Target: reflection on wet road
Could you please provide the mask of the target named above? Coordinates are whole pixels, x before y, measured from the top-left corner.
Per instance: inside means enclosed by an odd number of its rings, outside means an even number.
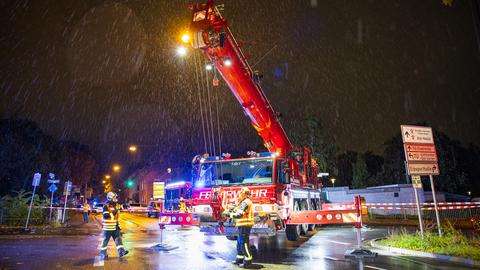
[[[108,251],[110,258],[104,262],[94,261],[99,252],[100,235],[84,236],[24,236],[18,237],[4,236],[0,237],[0,265],[5,269],[169,269],[240,269],[230,263],[235,257],[235,242],[228,240],[223,236],[205,235],[195,228],[168,227],[163,234],[163,241],[178,248],[167,252],[158,251],[150,247],[160,242],[160,232],[155,219],[126,213],[121,216],[121,222],[124,233],[124,244],[131,252],[124,258],[119,260],[113,242],[110,243]],[[348,226],[340,227],[321,227],[309,237],[305,237],[296,243],[287,241],[285,235],[281,233],[276,237],[252,237],[251,243],[254,247],[254,257],[257,268],[272,269],[360,269],[361,265],[355,260],[345,259],[344,254],[346,250],[355,247],[355,236],[353,228]],[[472,269],[469,267],[457,264],[441,262],[430,259],[411,257],[404,257],[375,250],[381,254],[373,260],[363,262],[363,269],[403,269]],[[390,230],[385,227],[362,228],[362,238],[366,240],[384,236]]]

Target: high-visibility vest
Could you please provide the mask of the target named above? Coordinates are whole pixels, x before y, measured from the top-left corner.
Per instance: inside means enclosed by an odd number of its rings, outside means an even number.
[[[83,206],[83,211],[84,213],[90,211],[91,207],[90,209],[90,205],[86,204]]]
[[[103,210],[103,230],[108,231],[114,231],[118,228],[119,228],[118,218],[119,214],[119,207],[108,204],[105,204]]]
[[[240,202],[234,210],[235,226],[237,227],[241,227],[245,226],[252,227],[254,224],[254,218],[253,214],[252,203],[250,199],[246,198]],[[236,215],[237,217],[240,213],[240,217],[235,218]]]

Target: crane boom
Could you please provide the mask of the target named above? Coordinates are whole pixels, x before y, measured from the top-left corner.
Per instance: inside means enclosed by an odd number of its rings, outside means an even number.
[[[264,141],[265,147],[271,152],[278,152],[281,156],[285,156],[286,152],[293,148],[271,105],[259,84],[257,79],[257,75],[253,72],[233,35],[227,25],[227,21],[222,16],[212,0],[206,3],[193,5],[193,17],[190,29],[193,35],[192,40],[192,44],[194,48],[199,48],[207,56],[226,82],[255,129]]]

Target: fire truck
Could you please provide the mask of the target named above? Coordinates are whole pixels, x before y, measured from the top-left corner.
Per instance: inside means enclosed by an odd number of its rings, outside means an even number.
[[[273,235],[278,231],[285,231],[287,239],[293,241],[313,230],[316,224],[335,223],[345,222],[342,210],[322,210],[321,183],[317,177],[318,167],[308,147],[294,147],[288,138],[273,108],[260,86],[258,74],[253,71],[228,26],[227,20],[223,18],[214,1],[209,0],[204,3],[190,5],[193,12],[192,20],[188,32],[181,39],[193,48],[201,51],[223,78],[253,126],[263,140],[268,152],[264,153],[248,152],[248,156],[243,158],[232,158],[228,155],[195,158],[193,164],[195,173],[189,202],[192,210],[191,216],[181,217],[172,215],[172,220],[182,219],[183,223],[199,224],[205,230],[213,228],[225,234],[230,240],[235,238],[235,229],[222,219],[221,212],[225,210],[228,204],[234,203],[239,196],[240,189],[246,185],[251,190],[255,223],[251,233]]]

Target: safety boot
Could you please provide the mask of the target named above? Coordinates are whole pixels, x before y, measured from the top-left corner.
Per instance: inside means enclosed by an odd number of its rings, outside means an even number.
[[[122,257],[128,254],[129,252],[127,250],[123,249],[119,249],[118,251],[119,257]]]

